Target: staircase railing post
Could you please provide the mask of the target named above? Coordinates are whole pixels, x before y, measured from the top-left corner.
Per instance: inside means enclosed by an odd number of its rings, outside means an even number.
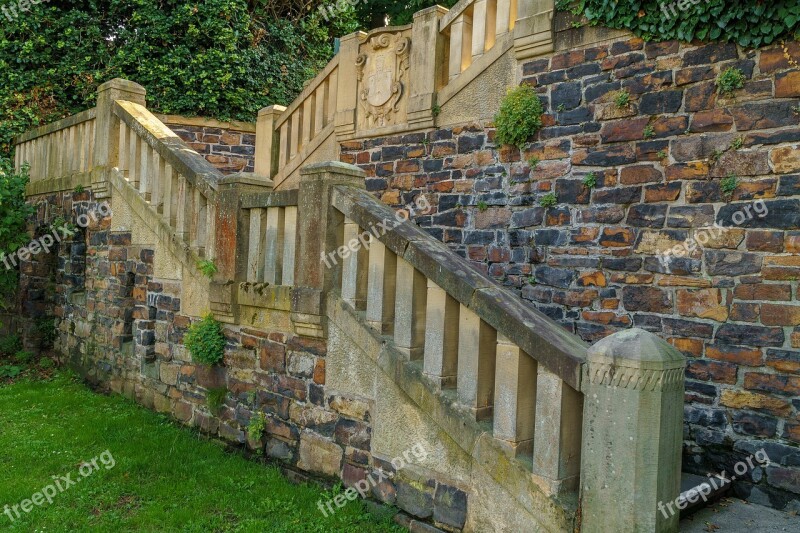
[[[269,179],[273,179],[278,170],[278,160],[280,141],[280,136],[276,129],[276,121],[287,108],[277,105],[273,105],[259,110],[256,126],[256,141],[255,164],[254,169],[256,175],[265,177]]]
[[[533,0],[523,1],[519,0],[518,4],[517,19],[514,29],[514,43],[515,57],[519,60],[525,59],[554,51],[554,34],[553,19],[555,11],[555,0]]]
[[[298,332],[308,336],[323,337],[326,331],[325,316],[325,298],[328,292],[336,287],[341,287],[341,277],[342,257],[335,254],[327,256],[342,245],[344,230],[344,216],[330,204],[334,186],[343,185],[364,188],[365,171],[351,165],[331,161],[302,168],[298,194],[298,213],[296,243],[296,257],[294,275],[294,287],[292,295],[292,319]]]
[[[442,69],[444,64],[445,42],[439,31],[439,21],[449,11],[441,6],[434,6],[414,14],[411,40],[412,44],[411,48],[408,117],[409,126],[416,128],[433,127],[435,118],[436,93],[444,84],[445,74]]]
[[[686,359],[680,352],[660,338],[639,328],[615,333],[589,348],[587,370],[583,380],[584,410],[581,481],[582,532],[678,532],[679,513],[672,504],[680,494],[681,454],[683,430],[684,374]]]
[[[120,121],[113,111],[113,105],[116,100],[124,100],[145,106],[146,89],[132,81],[116,78],[100,85],[98,89],[94,149],[94,165],[100,169],[92,175],[92,188],[96,198],[108,197],[110,193],[106,173],[119,164],[120,136]]]

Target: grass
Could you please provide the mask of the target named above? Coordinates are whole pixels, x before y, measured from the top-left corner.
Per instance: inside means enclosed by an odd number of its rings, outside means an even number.
[[[70,475],[81,480],[53,498],[52,504],[45,503],[12,523],[5,514],[0,514],[0,529],[14,531],[91,531],[284,532],[376,532],[403,531],[389,522],[388,514],[382,519],[368,513],[360,501],[351,502],[326,519],[317,508],[318,499],[328,500],[334,493],[313,485],[294,485],[284,478],[276,467],[253,462],[192,431],[175,425],[166,417],[144,409],[120,396],[105,396],[93,392],[66,374],[58,373],[50,380],[24,380],[0,387],[0,462],[5,474],[0,481],[0,513],[6,504],[14,506],[53,482],[52,477]],[[109,450],[116,464],[108,470],[102,464],[90,475],[81,479],[79,466]]]

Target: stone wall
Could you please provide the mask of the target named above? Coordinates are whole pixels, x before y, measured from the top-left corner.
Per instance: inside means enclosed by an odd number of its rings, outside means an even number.
[[[163,122],[194,150],[203,155],[207,161],[216,167],[221,173],[228,174],[239,172],[253,172],[255,159],[255,125],[241,122],[221,122],[216,120],[197,117],[184,117],[168,115],[158,117]]]
[[[691,45],[674,42],[648,43],[627,37],[613,42],[571,50],[522,64],[523,83],[532,84],[547,103],[544,127],[525,150],[494,146],[492,123],[471,123],[432,131],[341,143],[341,161],[358,165],[368,173],[367,188],[389,205],[402,208],[424,193],[435,208],[415,221],[501,283],[587,341],[596,341],[619,329],[637,326],[661,335],[689,357],[685,419],[685,469],[701,473],[731,469],[734,463],[764,446],[774,464],[747,474],[736,485],[741,496],[780,508],[800,508],[800,467],[797,445],[800,440],[800,286],[800,69],[800,43],[754,51],[727,44]],[[748,80],[731,98],[717,94],[716,75],[729,67],[741,68]],[[702,242],[680,258],[674,249],[693,237]],[[541,208],[538,201],[550,191],[558,195],[555,207]],[[630,104],[617,105],[619,91],[628,91]],[[592,174],[596,183],[592,188],[583,183]],[[714,223],[735,227],[719,231]],[[673,250],[670,260],[661,254]]]
[[[88,190],[79,192],[66,191],[29,198],[38,207],[32,227],[48,228],[59,216],[73,222],[78,214],[97,209],[100,202],[110,202],[113,216],[95,222],[55,248],[49,256],[36,256],[23,264],[21,285],[26,299],[22,311],[25,316],[55,315],[58,334],[56,348],[65,362],[95,384],[121,394],[211,436],[281,464],[295,478],[341,478],[349,488],[361,480],[370,480],[368,497],[404,509],[406,524],[427,522],[449,531],[459,531],[466,522],[468,480],[451,479],[430,467],[438,457],[431,440],[418,440],[396,451],[373,446],[377,407],[373,387],[351,388],[353,372],[378,372],[377,366],[354,368],[352,349],[340,355],[331,372],[327,341],[294,335],[290,324],[278,317],[288,306],[289,291],[279,291],[271,303],[260,286],[244,284],[242,291],[254,293],[241,325],[225,325],[226,345],[223,365],[211,367],[193,363],[182,341],[189,325],[209,308],[209,281],[186,268],[115,190],[112,198],[98,199]],[[260,440],[248,436],[249,419],[257,413],[265,414],[266,429]],[[221,406],[209,405],[208,397],[215,389],[227,391]],[[430,464],[419,467],[418,446],[422,446]],[[383,435],[399,433],[385,418],[382,427]],[[383,399],[383,408],[394,416],[399,407]],[[334,387],[326,386],[327,376],[333,371]],[[390,390],[387,378],[382,389]],[[408,417],[411,406],[402,410]]]

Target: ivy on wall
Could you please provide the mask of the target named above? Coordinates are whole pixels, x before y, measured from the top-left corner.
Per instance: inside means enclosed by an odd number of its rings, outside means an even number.
[[[796,0],[753,0],[749,1],[723,0],[557,0],[556,8],[563,11],[570,11],[577,16],[585,16],[592,25],[599,25],[617,29],[627,29],[647,40],[679,40],[689,42],[693,40],[734,42],[745,47],[757,47],[770,44],[781,39],[797,38],[800,33],[800,3]]]

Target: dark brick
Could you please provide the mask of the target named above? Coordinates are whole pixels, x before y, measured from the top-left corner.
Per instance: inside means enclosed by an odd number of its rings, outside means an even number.
[[[717,222],[726,226],[734,225],[745,228],[764,228],[788,230],[800,229],[800,200],[796,199],[788,200],[761,200],[757,207],[750,203],[727,204],[721,207],[717,217]]]
[[[734,411],[732,414],[732,427],[735,432],[746,435],[751,435],[763,437],[771,437],[775,436],[777,429],[777,419],[768,416],[740,411]]]
[[[451,487],[440,483],[437,486],[434,497],[434,520],[438,522],[457,529],[462,529],[466,521],[467,505],[467,498],[466,493],[454,487]]]
[[[639,311],[661,313],[671,313],[673,306],[669,294],[665,291],[654,287],[640,286],[627,286],[622,288],[622,299],[624,308],[628,311]]]
[[[717,332],[715,339],[718,343],[726,344],[756,346],[764,346],[779,347],[783,345],[784,339],[784,334],[782,328],[775,328],[761,327],[750,325],[722,324]]]
[[[535,271],[535,277],[536,281],[545,285],[558,287],[561,288],[568,288],[574,279],[575,273],[569,270],[554,268],[547,266],[538,266]]]
[[[760,273],[762,264],[762,255],[739,252],[732,252],[717,250],[705,250],[704,255],[709,275],[737,276]]]
[[[694,50],[690,50],[685,53],[683,57],[683,66],[690,66],[712,64],[727,60],[736,59],[738,57],[736,44],[732,43],[720,43],[718,44],[710,44],[701,46]]]
[[[557,179],[555,185],[555,192],[559,202],[570,204],[588,204],[590,199],[590,189],[583,184],[582,180],[570,179]]]
[[[643,261],[641,258],[629,257],[616,258],[603,256],[602,259],[602,268],[610,270],[635,272],[641,269]]]
[[[641,201],[642,187],[618,187],[618,188],[594,190],[593,195],[593,201],[600,204],[604,203],[627,204],[638,202]]]
[[[666,219],[667,205],[641,204],[631,206],[628,213],[627,222],[630,225],[639,227],[662,228]]]
[[[669,213],[669,217],[666,224],[670,227],[681,228],[695,228],[714,225],[715,219],[715,210],[713,205],[704,205],[700,206],[672,206]]]
[[[791,100],[776,100],[765,103],[747,103],[731,108],[735,123],[738,131],[742,131],[756,129],[768,129],[786,126],[793,126],[797,124],[797,118],[793,111],[793,107],[797,104]]]
[[[643,114],[654,115],[668,113],[675,113],[680,109],[683,99],[683,90],[673,90],[671,91],[661,91],[644,94],[641,99],[639,105],[639,112]]]

